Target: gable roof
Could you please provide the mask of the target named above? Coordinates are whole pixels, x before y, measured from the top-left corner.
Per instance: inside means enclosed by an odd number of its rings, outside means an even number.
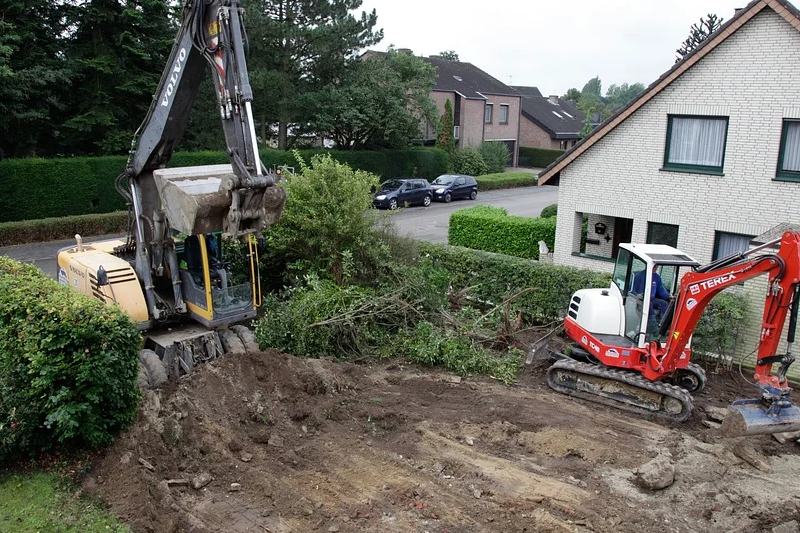
[[[519,96],[512,88],[470,63],[445,60],[437,56],[421,58],[435,67],[437,71],[437,78],[434,90],[460,93],[464,98],[485,100],[485,94],[515,96]]]
[[[522,94],[521,103],[521,114],[536,124],[550,135],[554,139],[578,139],[586,117],[571,101],[556,97],[554,104],[550,98],[542,97],[537,88],[521,87],[512,87]],[[525,89],[535,89],[539,96],[525,94]]]
[[[511,87],[523,96],[536,97],[541,97],[543,96],[537,87],[525,86],[513,86]]]
[[[633,101],[615,113],[572,148],[566,152],[539,174],[539,185],[545,184],[559,173],[577,158],[609,133],[707,55],[765,8],[770,8],[792,25],[796,29],[800,32],[800,12],[787,0],[753,0],[746,7],[741,9],[698,47],[676,64],[650,85]]]

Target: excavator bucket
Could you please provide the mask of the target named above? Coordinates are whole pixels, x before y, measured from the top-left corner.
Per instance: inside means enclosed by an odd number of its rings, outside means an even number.
[[[162,207],[173,230],[189,235],[222,232],[235,234],[261,230],[277,221],[281,214],[285,198],[285,192],[279,187],[272,187],[243,191],[230,191],[227,185],[234,177],[231,165],[204,165],[206,166],[160,169],[152,172]],[[233,227],[230,215],[233,209],[238,211]],[[234,194],[238,195],[234,200]]]
[[[792,432],[800,430],[800,408],[792,404],[788,404],[780,406],[776,404],[769,406],[761,399],[735,400],[729,407],[730,412],[723,422],[721,429],[722,434],[729,437]]]

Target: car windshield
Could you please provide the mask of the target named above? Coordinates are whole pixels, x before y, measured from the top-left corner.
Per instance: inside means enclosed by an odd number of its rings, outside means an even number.
[[[440,176],[432,183],[435,185],[448,185],[452,183],[455,177],[447,175],[442,175],[444,176]]]
[[[391,180],[384,182],[381,186],[381,191],[390,191],[394,190],[399,189],[403,182],[402,180]]]

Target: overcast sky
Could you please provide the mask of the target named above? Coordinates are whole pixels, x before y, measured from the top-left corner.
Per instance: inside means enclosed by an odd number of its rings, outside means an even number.
[[[571,87],[582,88],[585,82],[596,75],[600,75],[604,91],[611,83],[638,82],[649,84],[674,63],[675,51],[688,34],[690,25],[709,12],[729,20],[735,8],[745,6],[749,0],[499,0],[486,1],[466,0],[365,0],[362,9],[377,9],[378,26],[384,28],[384,41],[374,48],[385,50],[389,45],[412,49],[415,54],[426,56],[450,49],[456,50],[462,61],[470,62],[508,84],[537,86],[543,94],[563,94]]]

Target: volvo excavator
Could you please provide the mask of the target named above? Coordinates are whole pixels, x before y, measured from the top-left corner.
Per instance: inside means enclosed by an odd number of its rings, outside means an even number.
[[[78,235],[76,245],[58,252],[59,281],[103,302],[117,305],[147,332],[141,358],[145,383],[155,387],[168,377],[189,373],[197,363],[255,344],[251,331],[236,324],[254,317],[261,301],[257,235],[280,218],[286,194],[277,184],[278,175],[265,168],[260,159],[252,112],[253,95],[246,63],[247,36],[239,0],[186,0],[183,6],[181,26],[146,117],[134,137],[128,162],[115,185],[129,206],[129,229],[127,238],[84,244]],[[184,130],[202,79],[211,74],[230,164],[181,168],[165,168]],[[247,250],[247,279],[233,273],[225,255],[222,237],[243,239]]]
[[[793,351],[800,301],[800,232],[788,230],[779,237],[747,251],[702,266],[688,255],[671,246],[648,244],[621,244],[609,289],[581,289],[572,296],[563,326],[571,345],[558,352],[548,350],[555,361],[547,372],[548,385],[558,392],[664,420],[682,422],[688,419],[693,409],[692,393],[699,392],[705,385],[706,377],[702,368],[692,362],[691,338],[704,311],[715,296],[726,289],[757,277],[767,276],[768,284],[755,363],[754,384],[759,392],[758,398],[734,401],[722,426],[723,435],[734,436],[800,431],[800,408],[792,404],[787,373],[795,358]],[[659,283],[673,296],[661,315],[654,302]],[[781,353],[780,342],[788,318],[787,349]],[[546,346],[546,340],[533,348],[529,361]]]

